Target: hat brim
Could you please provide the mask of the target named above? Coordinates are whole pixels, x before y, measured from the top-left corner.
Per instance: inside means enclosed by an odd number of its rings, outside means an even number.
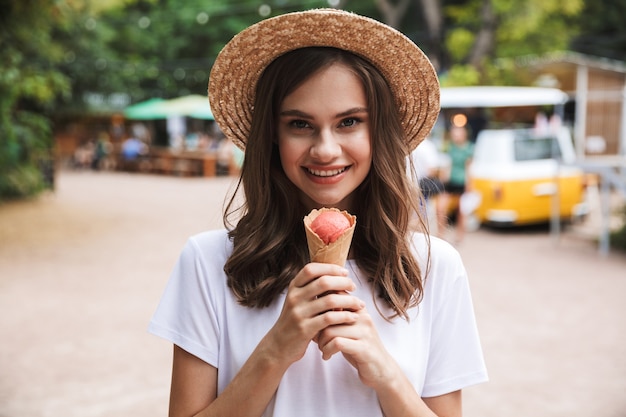
[[[430,132],[437,119],[440,109],[440,89],[436,73],[427,57],[413,42],[400,32],[376,20],[336,9],[319,9],[286,14],[264,20],[247,28],[234,37],[220,52],[211,71],[208,91],[212,112],[223,133],[244,150],[250,132],[257,81],[267,66],[276,58],[290,51],[306,47],[323,46],[347,50],[360,56],[374,65],[388,82],[397,103],[400,120],[406,134],[407,143],[410,150],[414,149]]]

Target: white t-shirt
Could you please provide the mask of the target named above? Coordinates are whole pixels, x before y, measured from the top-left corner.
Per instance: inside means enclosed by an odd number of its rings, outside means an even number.
[[[399,364],[420,395],[424,397],[437,396],[488,380],[476,326],[466,271],[456,250],[442,240],[432,237],[431,242],[431,266],[426,281],[423,302],[409,311],[410,321],[397,318],[389,322],[378,314],[371,295],[371,287],[351,260],[345,266],[357,287],[353,294],[363,300],[387,349]],[[269,307],[261,309],[240,306],[227,285],[223,267],[233,247],[224,230],[201,233],[189,239],[172,274],[161,301],[149,327],[149,332],[166,339],[218,369],[218,395],[223,391],[279,316],[284,300],[284,293]],[[316,344],[311,342],[305,356],[288,369],[263,417],[343,417],[349,415],[363,417],[383,417],[375,392],[361,383],[355,370],[339,353],[325,362]],[[422,234],[416,234],[414,241],[421,267],[425,271],[426,240]],[[390,309],[380,302],[383,313],[390,313]]]

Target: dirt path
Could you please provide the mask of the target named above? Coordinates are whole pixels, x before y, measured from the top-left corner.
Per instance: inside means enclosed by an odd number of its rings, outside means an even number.
[[[106,173],[62,172],[56,192],[31,201],[0,205],[0,417],[61,417],[166,416],[171,346],[145,332],[147,325],[183,243],[189,235],[208,228],[220,227],[223,197],[231,185],[232,178],[189,179]],[[590,241],[565,234],[557,245],[544,230],[507,233],[482,230],[470,234],[460,249],[470,273],[478,318],[492,382],[466,390],[466,416],[625,417],[626,413],[626,310],[622,299],[626,291],[626,256],[613,254],[602,259]]]

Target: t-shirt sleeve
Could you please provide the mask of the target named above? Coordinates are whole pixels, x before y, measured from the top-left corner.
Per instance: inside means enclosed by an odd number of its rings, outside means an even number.
[[[217,367],[218,353],[219,327],[214,302],[214,289],[210,288],[211,284],[210,275],[212,271],[208,271],[196,241],[192,237],[186,244],[173,270],[158,307],[149,324],[149,332],[170,341],[184,350],[212,365]]]
[[[469,284],[468,277],[459,255],[455,250],[450,249],[446,257],[446,265],[435,267],[439,272],[448,275],[443,279],[439,279],[436,285],[437,300],[433,314],[430,350],[425,382],[422,397],[431,397],[446,394],[479,383],[486,382],[488,378],[477,328]]]

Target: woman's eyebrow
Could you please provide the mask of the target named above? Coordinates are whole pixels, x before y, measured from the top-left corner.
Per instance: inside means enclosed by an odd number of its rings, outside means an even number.
[[[365,107],[356,107],[347,110],[336,115],[338,118],[347,116],[352,115],[356,113],[367,113],[368,111],[369,110]]]
[[[313,117],[306,113],[296,109],[281,111],[279,116],[296,116],[298,117],[311,119]]]
[[[338,113],[335,117],[339,118],[355,114],[356,113],[368,113],[368,109],[365,107],[354,107],[342,112]],[[292,109],[290,110],[285,110],[280,112],[280,116],[295,116],[305,118],[313,118],[308,114],[296,109]]]

